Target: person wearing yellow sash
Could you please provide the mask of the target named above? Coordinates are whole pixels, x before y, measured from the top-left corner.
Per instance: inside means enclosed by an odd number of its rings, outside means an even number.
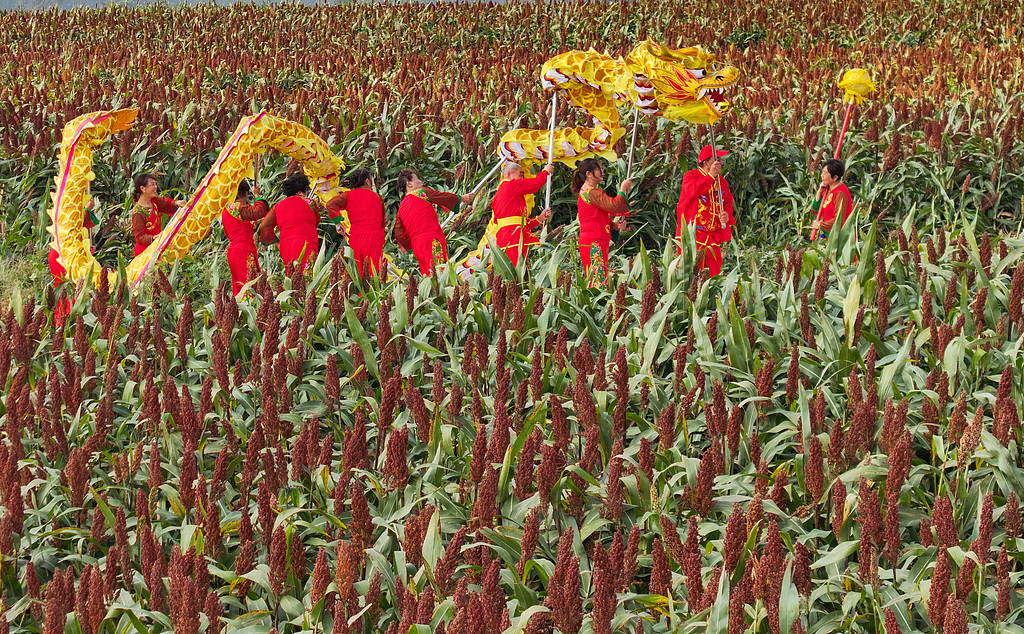
[[[528,217],[526,196],[534,194],[542,189],[553,171],[553,165],[549,162],[539,174],[530,178],[525,178],[521,166],[515,163],[507,163],[502,171],[502,180],[492,202],[493,220],[499,227],[494,241],[506,254],[515,267],[518,263],[521,249],[525,259],[528,245],[539,244],[539,238],[531,232],[548,219],[551,214],[550,208],[543,210],[538,216]]]

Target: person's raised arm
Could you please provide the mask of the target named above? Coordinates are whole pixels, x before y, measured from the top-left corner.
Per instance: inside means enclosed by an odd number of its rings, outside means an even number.
[[[265,244],[272,244],[276,239],[276,229],[277,225],[276,218],[276,207],[270,209],[268,213],[264,216],[259,229],[260,241]]]
[[[614,197],[609,196],[602,190],[596,188],[589,190],[589,202],[605,211],[611,216],[628,216],[629,212],[628,205],[624,194],[621,192]]]
[[[434,190],[428,188],[424,188],[427,200],[431,203],[439,206],[448,211],[455,211],[458,207],[461,201],[460,197],[456,194],[448,192],[442,192]]]
[[[544,187],[549,177],[548,171],[542,171],[535,176],[527,178],[505,181],[504,185],[512,194],[519,195],[525,195],[537,193]]]
[[[269,213],[269,207],[267,202],[263,199],[259,198],[252,205],[246,204],[239,205],[237,209],[240,219],[252,222],[263,219]]]
[[[328,215],[332,220],[337,222],[343,211],[347,208],[348,196],[348,192],[342,192],[335,196],[327,203],[326,208]]]
[[[152,201],[158,212],[162,215],[171,216],[177,212],[178,208],[186,205],[188,201],[177,201],[172,199],[159,197],[154,197]]]

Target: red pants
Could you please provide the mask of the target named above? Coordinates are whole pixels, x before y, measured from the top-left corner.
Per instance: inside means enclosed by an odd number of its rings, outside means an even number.
[[[595,242],[588,244],[579,244],[579,250],[581,259],[583,266],[584,274],[588,281],[588,286],[595,287],[602,286],[607,282],[609,263],[609,250],[610,242]],[[602,262],[592,269],[592,258],[597,249],[601,251]]]
[[[708,270],[711,277],[717,276],[721,273],[722,263],[721,244],[710,243],[706,245],[698,247],[698,263],[700,267]]]
[[[298,262],[302,256],[300,266],[302,271],[305,271],[317,255],[318,249],[317,243],[308,241],[304,239],[290,239],[288,240],[282,240],[279,244],[279,251],[285,265]]]
[[[349,238],[349,245],[351,246],[360,276],[364,275],[364,266],[368,266],[370,275],[377,275],[381,269],[383,257],[383,250],[385,239],[383,235],[377,234],[352,234]]]
[[[49,252],[48,259],[49,268],[53,277],[53,286],[58,289],[65,280],[66,271],[57,260],[59,256],[56,250],[51,248]],[[70,299],[66,298],[57,302],[55,309],[55,325],[60,326],[71,309],[71,303]]]
[[[256,251],[247,247],[237,247],[229,246],[227,250],[227,258],[232,278],[232,284],[233,294],[238,295],[241,289],[248,281],[248,273],[250,261],[252,262],[257,270],[261,270],[259,266],[258,255]]]
[[[435,265],[441,264],[447,262],[448,256],[445,238],[443,235],[431,235],[427,236],[417,237],[412,239],[412,250],[419,264],[420,274],[425,277],[431,275]]]
[[[518,244],[514,246],[506,247],[502,249],[511,261],[513,267],[518,266],[519,256],[519,246]],[[524,259],[528,259],[528,245],[523,245],[523,251]]]

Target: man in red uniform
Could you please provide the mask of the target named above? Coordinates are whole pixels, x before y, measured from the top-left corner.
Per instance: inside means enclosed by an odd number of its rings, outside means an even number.
[[[149,246],[161,231],[161,215],[172,216],[178,208],[186,205],[187,201],[176,200],[157,196],[158,184],[156,177],[151,174],[140,174],[134,178],[134,194],[135,201],[132,217],[132,229],[135,242],[134,255],[138,256]]]
[[[363,168],[355,170],[349,179],[350,190],[337,195],[328,202],[326,208],[331,218],[336,221],[339,233],[345,233],[340,221],[342,211],[347,209],[350,226],[348,233],[348,241],[354,255],[360,276],[364,275],[364,269],[368,269],[369,274],[376,276],[381,269],[383,258],[383,247],[385,242],[384,209],[380,196],[371,189],[372,185],[370,172]]]
[[[722,264],[721,245],[731,240],[731,226],[735,224],[733,209],[733,197],[726,180],[721,177],[722,165],[720,157],[727,155],[727,151],[719,150],[714,157],[711,145],[705,145],[699,155],[697,168],[686,173],[683,179],[681,193],[677,208],[677,239],[681,238],[684,224],[695,225],[699,267],[708,269],[711,276],[716,276],[721,272]],[[721,203],[719,195],[719,182],[721,186]]]
[[[253,205],[248,204],[250,187],[244,179],[239,185],[236,200],[226,206],[222,212],[222,221],[225,233],[229,241],[227,252],[227,258],[232,277],[232,291],[236,296],[248,281],[249,266],[259,271],[258,253],[254,238],[254,222],[266,217],[269,209],[266,200],[260,197],[261,192],[257,185],[253,190],[257,197]]]
[[[548,219],[551,214],[550,209],[545,209],[539,216],[531,218],[527,216],[526,196],[537,193],[545,184],[553,171],[553,164],[548,163],[538,175],[525,179],[521,166],[515,163],[509,163],[502,169],[502,181],[499,185],[492,203],[493,218],[498,227],[495,242],[506,254],[514,266],[518,266],[520,247],[525,258],[528,252],[527,246],[539,243],[539,238],[531,232]]]
[[[285,265],[297,263],[303,272],[317,256],[319,242],[317,228],[319,224],[319,211],[311,205],[307,199],[310,189],[309,181],[305,174],[298,172],[283,181],[282,188],[285,198],[276,204],[263,219],[260,229],[260,240],[265,244],[274,243],[276,229],[280,229],[279,251]]]
[[[398,180],[398,190],[403,199],[399,208],[395,228],[395,240],[404,251],[412,250],[417,259],[421,275],[426,276],[431,275],[434,265],[446,262],[448,257],[445,237],[439,222],[435,205],[452,212],[456,211],[461,203],[471,203],[475,194],[465,194],[460,197],[456,194],[436,191],[425,187],[416,173],[407,169],[400,172]]]
[[[830,159],[824,163],[821,174],[821,184],[812,205],[812,209],[816,214],[811,230],[811,239],[826,238],[830,235],[837,217],[842,217],[841,226],[844,226],[852,211],[852,197],[847,187],[841,182],[845,172],[845,168],[842,162],[836,159]]]

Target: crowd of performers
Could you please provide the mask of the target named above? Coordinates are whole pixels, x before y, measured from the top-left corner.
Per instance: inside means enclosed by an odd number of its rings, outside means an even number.
[[[310,196],[310,180],[300,171],[289,176],[282,182],[283,199],[272,205],[262,197],[260,187],[241,182],[236,200],[223,208],[222,223],[229,242],[227,256],[235,295],[243,289],[252,271],[260,271],[256,235],[264,245],[276,242],[282,261],[296,270],[306,270],[316,257],[319,245],[317,229],[324,212],[337,223],[337,231],[347,237],[360,275],[377,275],[383,270],[386,235],[384,206],[367,169],[359,168],[347,177],[350,190],[335,196],[323,207]],[[712,277],[722,272],[722,245],[730,241],[735,220],[733,196],[722,173],[724,152],[706,145],[699,153],[697,167],[684,174],[677,209],[677,240],[687,224],[694,226],[699,267],[707,269]],[[572,175],[571,189],[577,197],[579,255],[588,284],[598,286],[607,283],[610,245],[625,227],[630,211],[627,200],[632,184],[631,178],[621,182],[614,196],[602,189],[604,170],[598,158],[581,160]],[[414,170],[400,171],[397,187],[401,199],[394,228],[394,240],[403,251],[412,251],[424,277],[448,260],[447,240],[439,219],[439,210],[454,213],[474,200],[474,193],[459,195],[427,188]],[[502,168],[502,180],[491,203],[493,221],[497,226],[495,243],[515,265],[527,258],[529,247],[540,242],[536,232],[551,216],[550,208],[531,216],[526,199],[545,187],[554,170],[550,162],[536,175],[528,178],[518,164],[508,163]],[[135,256],[143,252],[161,231],[161,216],[172,216],[186,201],[159,197],[157,177],[143,173],[134,179],[132,221]],[[853,210],[850,192],[842,182],[845,165],[836,158],[823,163],[820,186],[813,201],[814,218],[810,239],[828,238],[838,217],[844,224]],[[66,274],[52,249],[48,260],[55,285],[59,285]],[[91,227],[97,222],[90,209],[85,218],[85,227]],[[339,221],[345,211],[349,221],[347,232]]]

